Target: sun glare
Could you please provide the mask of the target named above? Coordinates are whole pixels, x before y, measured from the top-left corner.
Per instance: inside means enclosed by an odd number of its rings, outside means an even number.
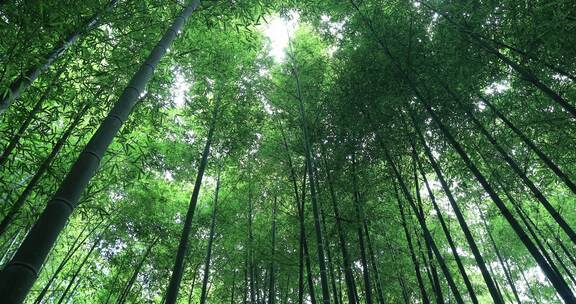
[[[282,62],[285,57],[285,49],[288,45],[289,40],[297,29],[299,24],[299,14],[295,11],[291,11],[287,17],[274,16],[264,25],[262,29],[271,42],[270,46],[271,46],[269,55],[277,62]]]

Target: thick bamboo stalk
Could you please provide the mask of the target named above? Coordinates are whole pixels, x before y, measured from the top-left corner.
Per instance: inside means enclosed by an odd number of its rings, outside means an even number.
[[[92,137],[53,197],[49,202],[34,226],[11,261],[0,274],[0,297],[9,304],[22,302],[37,278],[41,267],[57,238],[77,204],[92,177],[95,173],[105,152],[122,125],[127,119],[147,83],[151,78],[156,67],[179,31],[183,29],[185,22],[199,4],[200,0],[193,0],[175,20],[173,24],[155,47],[145,62],[134,76],[106,118]]]

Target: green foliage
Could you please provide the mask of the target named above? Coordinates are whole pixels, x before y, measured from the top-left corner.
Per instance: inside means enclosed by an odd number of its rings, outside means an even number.
[[[125,303],[162,303],[215,104],[221,102],[209,163],[196,210],[178,303],[198,303],[218,169],[223,169],[208,289],[208,303],[242,303],[253,291],[260,302],[298,303],[301,235],[300,225],[304,225],[317,301],[321,293],[309,180],[302,190],[305,168],[303,121],[308,127],[320,207],[326,221],[321,231],[331,260],[329,277],[347,300],[339,228],[345,237],[360,303],[366,300],[362,273],[370,273],[374,303],[380,287],[385,303],[423,303],[395,194],[399,184],[383,152],[386,147],[414,198],[418,187],[426,224],[466,303],[472,302],[455,259],[460,258],[480,303],[493,301],[474,256],[418,135],[420,129],[445,177],[487,266],[507,303],[515,300],[511,283],[517,287],[520,300],[527,303],[560,303],[558,293],[501,212],[430,115],[435,113],[478,168],[534,243],[538,243],[572,289],[576,284],[575,245],[468,115],[470,110],[572,228],[576,228],[576,194],[545,161],[480,98],[486,98],[568,176],[568,181],[576,182],[575,117],[534,82],[539,81],[574,107],[576,98],[575,10],[572,1],[204,1],[162,60],[131,116],[115,139],[45,265],[25,303],[32,303],[50,283],[41,303],[106,303],[119,302],[133,275],[135,280],[123,298]],[[81,151],[134,74],[186,1],[124,1],[103,16],[98,26],[89,31],[32,84],[0,118],[0,146],[3,152],[18,134],[21,138],[0,169],[0,215],[5,216],[81,108],[89,107],[6,231],[0,235],[0,265],[8,262]],[[15,79],[40,62],[49,50],[109,2],[105,1],[0,1],[0,92],[7,90]],[[408,214],[406,223],[431,302],[436,294],[427,272],[436,267],[445,301],[455,301],[436,257],[429,257],[422,228],[404,196],[399,197]],[[261,29],[269,20],[299,12],[299,29],[285,29],[292,34],[281,63],[269,56],[270,42]],[[413,144],[460,255],[453,256],[421,176],[414,179]],[[369,270],[362,267],[358,233],[366,224],[374,255],[368,254]],[[67,294],[63,292],[94,242],[98,244]],[[329,187],[333,186],[342,226],[337,228]],[[304,223],[300,222],[292,177],[300,199],[304,196]],[[277,199],[276,247],[272,248],[272,212]],[[74,246],[79,247],[51,282],[51,278]],[[358,181],[359,203],[354,200],[353,177]],[[47,96],[37,114],[32,110],[43,94]],[[304,266],[304,299],[310,295]],[[275,295],[268,295],[270,279],[275,280]],[[31,123],[20,135],[17,130],[29,118]],[[305,105],[304,118],[300,117],[299,101]],[[356,214],[356,203],[361,207],[361,219]],[[497,54],[520,66],[514,67]],[[505,262],[501,265],[496,248]]]

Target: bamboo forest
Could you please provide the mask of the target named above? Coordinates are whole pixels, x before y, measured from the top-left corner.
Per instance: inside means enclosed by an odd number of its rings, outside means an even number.
[[[572,0],[307,0],[0,0],[0,304],[31,303],[285,304],[576,303],[576,2]]]

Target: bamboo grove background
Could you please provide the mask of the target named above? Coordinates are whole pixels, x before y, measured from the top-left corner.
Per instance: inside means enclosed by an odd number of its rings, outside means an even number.
[[[576,303],[576,89],[576,4],[572,1],[473,0],[227,1],[174,0],[48,1],[0,1],[0,265],[0,301],[7,303],[555,303]],[[271,42],[262,29],[272,18],[298,19],[298,27],[285,29],[291,36],[282,60],[270,56]]]

